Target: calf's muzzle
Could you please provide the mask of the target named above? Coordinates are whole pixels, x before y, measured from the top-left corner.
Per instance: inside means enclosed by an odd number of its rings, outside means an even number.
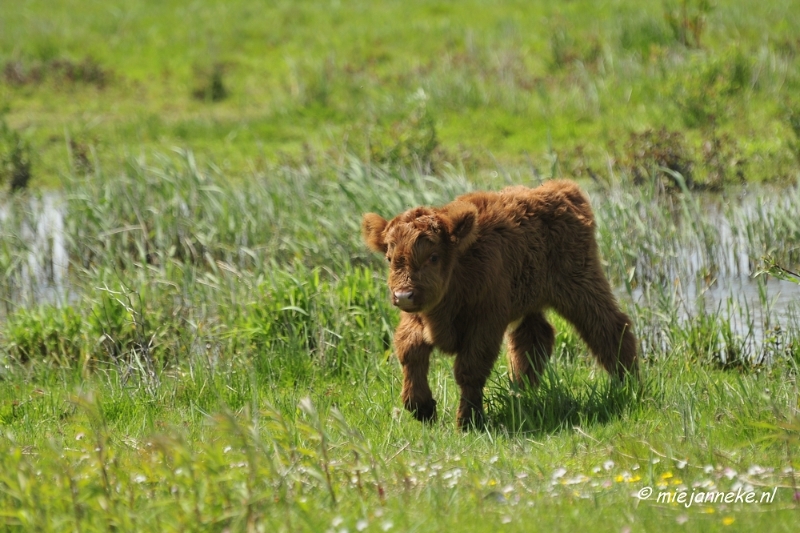
[[[413,298],[414,294],[413,291],[394,291],[392,301],[394,305],[401,308],[401,309],[409,307],[413,305]]]

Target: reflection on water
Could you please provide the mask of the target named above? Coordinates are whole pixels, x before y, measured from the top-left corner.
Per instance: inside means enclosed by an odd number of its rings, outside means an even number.
[[[671,287],[648,287],[634,289],[631,294],[631,301],[638,306],[659,309],[673,313],[681,320],[690,320],[700,315],[721,315],[730,322],[731,330],[737,334],[763,336],[763,329],[777,326],[786,327],[798,325],[800,317],[800,285],[766,276],[758,279],[740,277],[715,280],[709,287],[702,283],[685,283],[677,282]]]
[[[644,357],[658,353],[679,353],[684,350],[695,357],[705,358],[710,357],[723,365],[770,363],[776,358],[783,358],[789,343],[800,326],[800,285],[772,278],[761,277],[757,279],[733,278],[719,280],[707,287],[702,283],[684,285],[677,283],[671,287],[647,287],[634,290],[629,296],[639,319],[637,324]]]
[[[797,317],[798,307],[800,303],[800,285],[770,277],[759,281],[747,278],[725,279],[700,292],[707,309],[713,310],[722,307],[731,302],[741,309],[750,309],[763,323],[778,320],[784,321],[791,318]]]
[[[26,200],[21,206],[18,199],[15,205],[0,205],[0,226],[3,240],[12,246],[4,246],[0,257],[3,276],[1,289],[4,294],[0,299],[5,305],[0,306],[0,314],[6,313],[12,306],[23,305],[31,306],[46,303],[63,303],[67,287],[67,278],[69,267],[69,259],[65,240],[64,223],[65,208],[61,196],[54,193],[46,193]]]
[[[620,298],[628,302],[634,312],[645,354],[648,346],[660,354],[683,348],[697,352],[698,345],[716,353],[723,363],[727,353],[735,353],[754,361],[761,361],[781,352],[779,344],[794,337],[800,326],[800,285],[763,276],[753,278],[766,255],[773,255],[779,264],[795,269],[800,262],[800,187],[780,191],[760,190],[756,195],[746,189],[725,195],[699,195],[646,199],[623,189],[612,191],[605,202],[598,201],[599,229],[611,277],[628,279],[634,289],[619,289]]]
[[[752,195],[731,203],[721,197],[703,198],[702,208],[677,210],[677,215],[684,214],[692,223],[677,221],[675,227],[684,224],[675,234],[628,243],[636,255],[631,265],[639,286],[620,297],[629,301],[642,317],[638,330],[654,329],[671,320],[687,323],[711,316],[727,323],[728,330],[756,353],[777,325],[785,329],[800,327],[800,285],[764,277],[754,280],[751,276],[764,249],[791,249],[792,234],[777,234],[771,229],[788,224],[774,224],[772,217],[776,212],[785,218],[795,200],[777,194],[757,197]],[[17,305],[60,304],[66,301],[69,290],[69,261],[65,229],[66,200],[56,192],[19,200],[0,205],[0,309],[0,318]],[[606,259],[623,265],[624,261],[606,249]],[[625,201],[612,193],[606,201],[623,205]],[[628,219],[626,223],[638,222],[648,225],[646,209],[641,215],[642,220]],[[606,247],[620,247],[618,235]],[[610,228],[611,219],[600,221]],[[752,230],[754,221],[760,226]]]

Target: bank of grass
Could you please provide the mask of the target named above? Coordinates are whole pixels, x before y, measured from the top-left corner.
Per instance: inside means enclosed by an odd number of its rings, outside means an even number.
[[[391,531],[531,529],[621,531],[795,530],[797,519],[799,309],[775,306],[776,293],[791,287],[761,276],[755,301],[737,293],[710,304],[703,294],[766,267],[785,278],[800,265],[800,197],[797,186],[800,13],[790,1],[769,0],[756,17],[747,2],[647,4],[624,1],[613,4],[576,1],[558,4],[387,2],[297,3],[178,3],[15,2],[0,12],[0,238],[0,524],[6,530]],[[385,297],[384,264],[359,242],[360,214],[371,210],[389,216],[417,204],[441,204],[473,188],[535,183],[558,176],[579,176],[592,195],[605,267],[636,327],[643,356],[643,384],[615,384],[595,366],[569,325],[553,315],[558,334],[554,357],[539,389],[523,392],[509,385],[502,356],[487,387],[488,431],[461,433],[454,426],[457,392],[448,358],[436,356],[430,375],[441,418],[430,426],[416,424],[399,406],[400,377],[390,342],[398,316]],[[668,504],[658,494],[752,491],[776,495],[771,503]],[[10,176],[32,176],[30,193],[6,195]],[[752,184],[761,180],[794,184],[776,193]],[[647,486],[656,492],[644,502],[634,495]]]
[[[791,119],[800,111],[798,11],[790,0],[769,0],[756,17],[745,0],[713,3],[691,0],[663,3],[626,0],[614,3],[420,2],[210,2],[189,6],[179,2],[63,2],[15,1],[0,13],[0,94],[9,126],[31,145],[33,184],[54,186],[67,167],[99,166],[116,172],[126,157],[172,146],[190,147],[202,161],[212,161],[234,175],[283,160],[302,161],[328,153],[352,153],[381,162],[423,163],[437,168],[447,163],[479,171],[494,170],[496,160],[509,169],[533,166],[544,174],[554,164],[566,173],[580,167],[602,174],[633,133],[663,128],[684,133],[698,163],[717,138],[731,138],[728,164],[747,160],[747,181],[794,179],[799,133]],[[698,164],[699,174],[714,172]]]
[[[588,527],[600,530],[747,530],[768,525],[771,531],[793,531],[798,516],[788,469],[797,434],[786,417],[798,399],[788,368],[744,376],[687,364],[681,353],[663,363],[645,368],[646,386],[641,396],[610,392],[603,376],[594,376],[582,357],[570,363],[560,357],[533,404],[545,414],[544,427],[521,434],[502,424],[504,411],[488,403],[492,427],[485,433],[460,433],[452,424],[456,403],[448,363],[436,361],[431,378],[442,409],[442,421],[426,427],[397,414],[398,372],[375,356],[342,373],[327,371],[310,362],[298,365],[291,360],[308,355],[279,349],[244,358],[232,355],[218,361],[194,356],[181,367],[160,374],[161,383],[150,391],[135,379],[124,380],[115,369],[104,369],[88,379],[73,371],[36,366],[7,377],[3,396],[3,522],[8,529],[144,530],[392,530],[530,530],[532,522],[563,532]],[[734,491],[777,492],[773,503],[678,505],[639,500],[633,495],[646,486],[665,491]],[[498,374],[489,389],[490,399],[510,398],[507,385]],[[560,411],[565,402],[575,411],[571,417]],[[279,380],[263,367],[278,371]]]
[[[558,332],[554,359],[537,391],[511,388],[501,358],[487,388],[488,431],[461,433],[454,426],[457,395],[449,358],[435,357],[430,379],[440,406],[440,420],[429,426],[415,423],[399,404],[400,374],[392,355],[391,335],[398,316],[386,297],[383,260],[368,253],[359,240],[360,213],[373,210],[388,216],[414,204],[439,204],[469,189],[539,181],[530,173],[471,180],[454,170],[435,177],[411,168],[381,167],[355,157],[273,168],[232,179],[185,153],[131,160],[112,178],[101,171],[66,176],[62,198],[5,197],[0,245],[4,314],[0,335],[0,507],[4,528],[13,529],[234,530],[529,530],[533,524],[557,530],[748,530],[768,524],[771,530],[794,530],[797,518],[795,476],[798,427],[796,371],[800,358],[797,316],[770,311],[771,285],[763,282],[762,312],[732,298],[712,310],[688,299],[682,287],[750,274],[729,252],[732,247],[754,262],[767,252],[788,269],[797,269],[797,188],[753,202],[732,188],[722,197],[669,188],[657,168],[641,186],[611,175],[589,186],[598,218],[598,240],[624,307],[633,316],[643,353],[643,384],[614,384],[589,358],[585,347],[566,323],[553,315]],[[679,505],[656,501],[658,492],[773,491],[775,502]],[[59,264],[54,227],[42,226],[35,212],[46,200],[60,207],[68,265]],[[657,492],[644,502],[634,495],[649,485]]]

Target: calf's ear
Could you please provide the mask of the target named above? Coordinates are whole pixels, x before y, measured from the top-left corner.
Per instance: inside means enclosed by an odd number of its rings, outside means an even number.
[[[368,213],[363,216],[361,228],[363,239],[370,249],[377,252],[386,253],[387,247],[384,238],[384,231],[388,223],[384,218],[374,213]]]
[[[461,251],[465,250],[474,243],[477,238],[477,217],[478,213],[475,205],[467,202],[455,202],[447,206],[446,210],[442,214],[442,220],[448,232],[451,242],[456,245],[456,250]]]

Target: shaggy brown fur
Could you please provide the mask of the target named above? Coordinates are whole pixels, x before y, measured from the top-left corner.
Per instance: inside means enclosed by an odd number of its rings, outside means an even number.
[[[469,193],[440,208],[416,207],[387,221],[373,212],[363,215],[362,234],[370,249],[384,253],[391,266],[388,281],[393,303],[402,310],[394,341],[404,377],[402,393],[403,404],[419,420],[430,420],[436,417],[436,404],[427,380],[430,354],[435,346],[445,353],[455,354],[454,375],[462,393],[457,415],[458,426],[483,423],[483,389],[500,349],[504,334],[508,329],[508,357],[512,380],[520,384],[536,384],[553,349],[554,331],[543,313],[550,307],[572,323],[605,369],[615,377],[637,372],[637,349],[629,317],[621,312],[602,269],[594,234],[594,218],[588,201],[576,184],[569,181],[550,181],[533,190],[519,185],[498,192]]]

